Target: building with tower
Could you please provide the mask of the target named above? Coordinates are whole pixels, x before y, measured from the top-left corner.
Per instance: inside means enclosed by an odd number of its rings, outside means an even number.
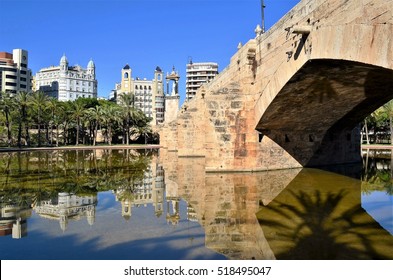
[[[57,199],[53,198],[49,200],[41,201],[33,207],[34,211],[40,216],[48,219],[55,220],[59,221],[60,228],[65,232],[68,226],[69,220],[79,220],[83,217],[85,217],[89,225],[93,225],[95,221],[96,207],[97,203],[97,199],[96,195],[84,196],[78,196],[74,194],[70,193],[59,193]]]
[[[70,66],[66,56],[64,54],[60,60],[60,66],[51,66],[47,68],[44,68],[37,72],[35,78],[35,90],[41,91],[48,95],[61,101],[72,101],[81,97],[86,98],[97,98],[97,89],[96,70],[94,62],[91,60],[89,61],[86,69],[85,69],[78,65]]]
[[[28,67],[28,53],[26,50],[18,49],[14,49],[12,54],[5,52],[0,52],[0,92],[4,92],[14,94],[21,91],[28,92],[32,91],[32,76],[31,71]]]
[[[115,85],[115,89],[111,91],[111,100],[116,100],[117,104],[121,102],[120,95],[125,94],[134,93],[134,101],[135,107],[141,110],[147,117],[151,117],[153,126],[164,122],[164,95],[163,74],[160,67],[156,67],[154,74],[154,78],[151,80],[136,78],[132,78],[132,68],[126,63],[121,72],[121,82]]]
[[[114,190],[116,201],[121,202],[122,216],[125,220],[129,220],[132,217],[132,208],[145,207],[148,205],[152,205],[154,209],[154,213],[156,217],[160,217],[164,211],[164,198],[165,192],[164,171],[162,165],[159,164],[157,158],[155,158],[144,172],[143,180],[131,182],[132,185],[120,187]]]
[[[186,101],[190,100],[195,96],[197,91],[201,86],[203,84],[209,82],[214,79],[215,76],[218,75],[218,63],[209,62],[193,63],[191,59],[190,61],[186,66]]]

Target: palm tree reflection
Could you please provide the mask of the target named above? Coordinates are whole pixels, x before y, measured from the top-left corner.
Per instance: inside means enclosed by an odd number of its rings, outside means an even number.
[[[277,259],[393,259],[393,237],[379,226],[361,207],[359,201],[355,201],[348,196],[348,192],[343,189],[334,192],[330,191],[326,192],[317,189],[312,191],[297,191],[289,190],[267,206],[263,206],[258,213],[258,219],[265,233],[267,239]]]

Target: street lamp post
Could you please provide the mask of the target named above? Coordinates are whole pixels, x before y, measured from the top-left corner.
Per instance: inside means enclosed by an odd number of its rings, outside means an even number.
[[[264,4],[264,0],[261,0],[261,11],[262,23],[261,27],[262,31],[263,34],[265,31],[265,23],[264,10],[266,6]]]

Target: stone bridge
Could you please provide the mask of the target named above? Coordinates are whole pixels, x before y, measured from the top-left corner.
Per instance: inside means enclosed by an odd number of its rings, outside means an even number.
[[[182,106],[176,120],[166,124],[160,131],[161,145],[171,151],[177,151],[178,156],[205,157],[206,171],[246,171],[276,169],[355,162],[360,160],[360,133],[358,124],[374,110],[393,98],[393,0],[303,0],[263,35],[257,28],[256,37],[237,49],[228,66],[214,80],[200,88],[195,98]]]

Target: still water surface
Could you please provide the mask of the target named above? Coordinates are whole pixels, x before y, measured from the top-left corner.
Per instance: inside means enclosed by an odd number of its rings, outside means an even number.
[[[0,154],[0,259],[243,259],[393,259],[393,190],[390,151],[373,151],[365,154],[363,166],[345,166],[334,172],[315,169],[297,169],[251,173],[204,173],[204,158],[180,158],[166,151],[125,150],[91,150],[7,153]]]

